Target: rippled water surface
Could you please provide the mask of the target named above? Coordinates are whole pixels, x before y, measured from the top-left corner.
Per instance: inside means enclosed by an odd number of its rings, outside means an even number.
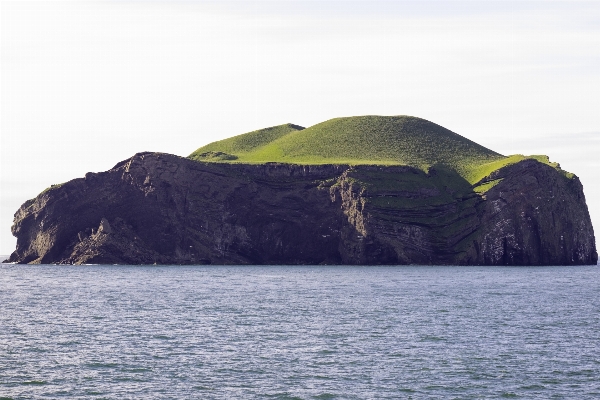
[[[597,266],[525,268],[467,267],[258,267],[23,266],[3,265],[0,269],[0,397],[16,399],[35,398],[209,398],[344,399],[417,398],[600,398],[600,270]]]

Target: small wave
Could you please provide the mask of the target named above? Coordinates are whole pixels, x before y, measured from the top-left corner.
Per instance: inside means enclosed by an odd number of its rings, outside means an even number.
[[[20,384],[25,385],[44,385],[48,383],[46,381],[32,380],[30,381],[25,381]]]
[[[118,364],[116,363],[105,363],[97,362],[93,362],[91,363],[87,363],[86,366],[93,369],[106,368],[114,368],[118,367]]]
[[[336,396],[334,394],[328,393],[324,393],[319,395],[313,396],[314,399],[324,399],[322,400],[330,399],[334,399]]]

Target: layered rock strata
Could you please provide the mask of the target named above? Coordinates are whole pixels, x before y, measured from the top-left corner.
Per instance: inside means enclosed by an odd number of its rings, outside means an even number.
[[[568,178],[552,167],[530,159],[497,170],[479,183],[492,182],[496,184],[484,194],[476,193],[471,185],[454,172],[441,166],[431,168],[426,172],[410,167],[392,166],[296,165],[272,163],[256,165],[203,163],[163,153],[140,153],[105,172],[92,173],[48,190],[24,204],[16,213],[12,232],[17,238],[17,247],[8,261],[20,263],[105,264],[398,264],[551,265],[594,264],[597,260],[594,235],[581,184],[577,178]]]

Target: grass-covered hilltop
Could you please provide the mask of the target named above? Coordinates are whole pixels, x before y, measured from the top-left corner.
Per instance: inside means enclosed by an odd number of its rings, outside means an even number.
[[[506,157],[432,122],[420,118],[408,116],[359,116],[332,119],[307,128],[291,124],[286,124],[254,131],[209,144],[198,149],[188,157],[194,160],[203,161],[245,163],[253,164],[257,163],[274,162],[300,164],[401,165],[413,166],[426,171],[432,165],[443,165],[451,168],[472,184],[476,183],[493,171],[503,166],[517,162],[527,158],[533,158],[559,169],[558,164],[550,163],[546,156],[525,157],[520,155]]]

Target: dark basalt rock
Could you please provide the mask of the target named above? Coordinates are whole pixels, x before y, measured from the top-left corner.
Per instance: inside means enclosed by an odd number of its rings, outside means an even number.
[[[581,184],[577,178],[568,179],[549,166],[533,160],[525,160],[494,172],[488,179],[502,179],[482,197],[473,191],[472,186],[453,172],[440,167],[431,168],[428,173],[409,167],[265,164],[255,165],[204,163],[161,153],[139,153],[106,172],[93,173],[52,188],[24,204],[16,213],[12,232],[17,238],[17,247],[9,262],[77,264],[95,263],[122,264],[479,264],[490,265],[549,265],[594,264],[597,260],[594,235]]]

